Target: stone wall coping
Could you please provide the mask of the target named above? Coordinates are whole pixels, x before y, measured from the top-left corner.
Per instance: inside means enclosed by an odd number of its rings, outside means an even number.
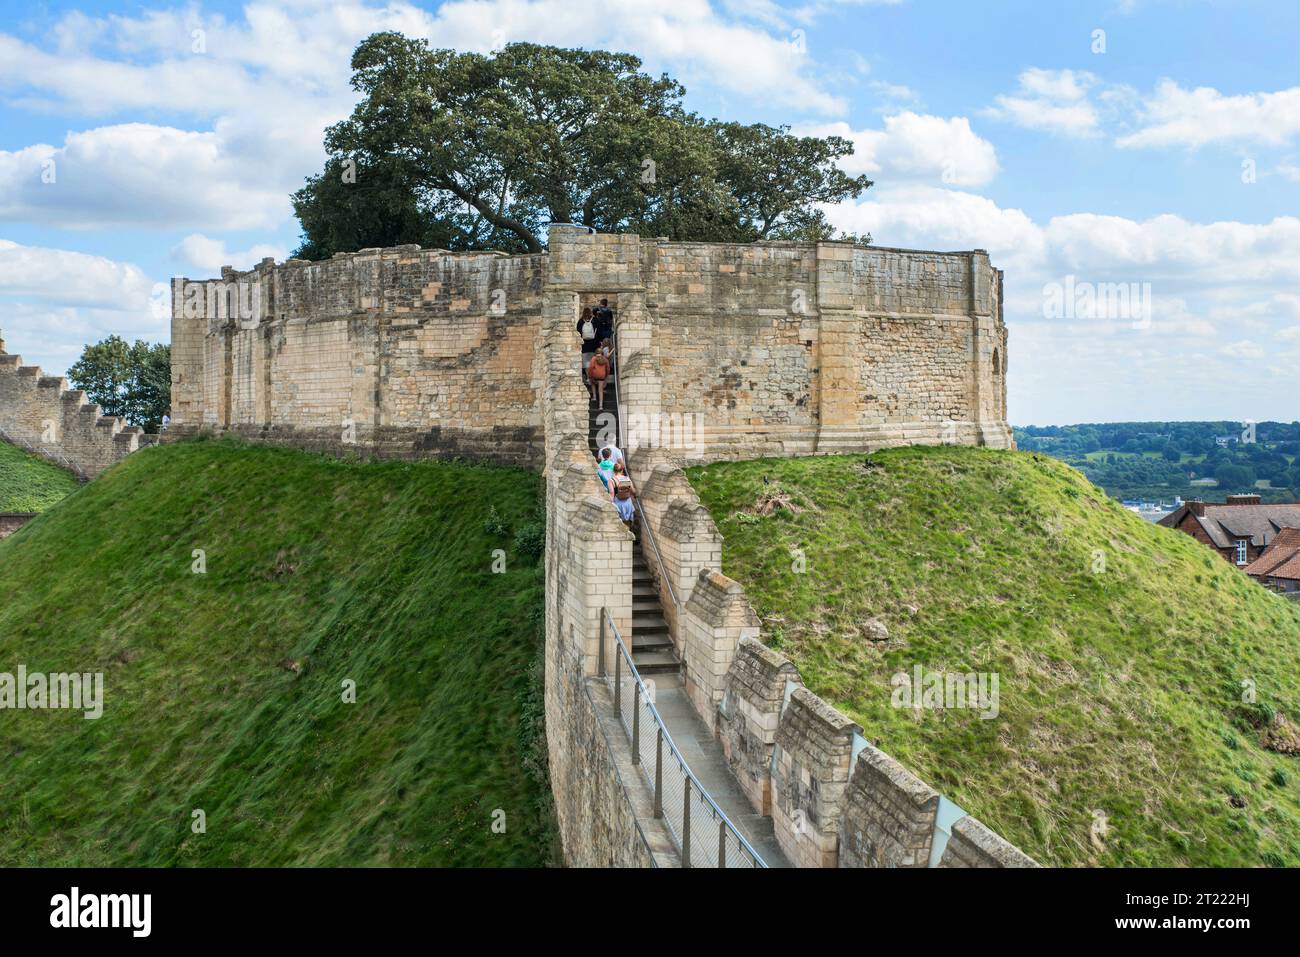
[[[798,707],[808,712],[811,718],[826,726],[835,734],[861,733],[862,729],[857,723],[836,709],[805,687],[799,686],[793,690],[790,704],[791,708]]]
[[[952,836],[943,856],[945,860],[954,851],[954,841],[964,840],[995,861],[1000,867],[1016,867],[1041,868],[1041,864],[1018,848],[1008,842],[975,818],[968,816],[956,822],[952,828]],[[943,866],[942,858],[939,866]]]
[[[869,779],[875,774],[885,777],[893,788],[903,794],[918,807],[926,807],[932,804],[937,809],[940,794],[893,758],[868,744],[858,756],[850,786],[856,789],[869,790]]]
[[[698,502],[681,499],[676,499],[667,508],[660,522],[661,536],[682,542],[705,540],[721,542],[722,538],[707,508]]]
[[[667,463],[662,463],[656,466],[642,483],[641,496],[645,499],[667,502],[671,502],[677,499],[698,499],[683,469]]]
[[[739,627],[759,627],[760,621],[746,597],[742,586],[719,571],[705,568],[700,571],[696,584],[686,605],[688,612],[697,617],[707,625],[714,627],[734,626]]]
[[[593,494],[585,497],[581,500],[571,518],[570,529],[571,538],[576,541],[604,541],[609,542],[624,541],[633,542],[633,535],[619,518],[618,514],[611,501]]]
[[[740,662],[742,658],[753,662],[753,666],[770,676],[789,675],[796,679],[800,679],[797,667],[791,659],[779,652],[766,646],[763,642],[754,638],[744,637],[739,640],[735,661]]]

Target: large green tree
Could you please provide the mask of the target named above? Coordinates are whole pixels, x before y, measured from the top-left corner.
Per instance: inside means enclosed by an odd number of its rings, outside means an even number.
[[[836,162],[853,151],[847,139],[794,136],[787,127],[709,121],[683,109],[683,87],[668,76],[651,77],[631,54],[514,43],[489,56],[431,48],[426,42],[389,32],[371,35],[354,51],[352,86],[362,96],[350,117],[326,130],[327,165],[292,197],[304,232],[298,256],[321,259],[339,251],[412,242],[455,249],[491,248],[540,252],[548,222],[576,223],[604,231],[632,231],[682,240],[747,242],[763,239],[824,239],[836,236],[819,207],[859,196],[872,182],[845,174]]]
[[[68,377],[76,388],[85,390],[90,400],[99,405],[105,414],[124,417],[130,424],[142,427],[148,432],[158,432],[163,417],[170,410],[170,345],[152,344],[139,340],[132,344],[115,335],[98,343],[86,346],[81,357],[68,371]]]

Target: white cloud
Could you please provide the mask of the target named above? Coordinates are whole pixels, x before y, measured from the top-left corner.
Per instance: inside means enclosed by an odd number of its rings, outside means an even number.
[[[139,308],[147,303],[152,284],[138,267],[99,256],[64,250],[21,245],[7,240],[0,240],[0,297],[26,297],[57,305],[87,305],[113,309]]]
[[[834,135],[849,139],[856,150],[843,164],[845,171],[851,174],[879,175],[892,181],[917,180],[960,186],[978,186],[990,182],[998,171],[998,159],[993,145],[973,132],[966,117],[947,118],[905,112],[884,118],[884,130],[854,130],[846,123],[841,122],[798,128],[800,134],[821,136]]]
[[[282,262],[288,256],[285,248],[270,244],[255,244],[251,248],[240,251],[228,251],[224,241],[196,233],[185,237],[171,252],[172,258],[184,265],[214,273],[218,272],[222,266],[229,265],[245,271],[268,256]]]
[[[993,106],[984,111],[986,115],[1008,121],[1018,126],[1076,137],[1088,136],[1096,133],[1099,121],[1098,110],[1089,98],[1089,93],[1098,83],[1098,77],[1086,71],[1030,69],[1020,73],[1016,93],[996,96]]]
[[[133,122],[68,134],[62,147],[39,144],[12,152],[0,151],[0,220],[36,222],[74,228],[113,226],[206,226],[212,228],[274,228],[290,214],[288,194],[294,182],[271,174],[229,144],[221,133],[188,131]]]
[[[26,364],[42,366],[48,374],[60,374],[80,355],[82,344],[117,334],[129,339],[142,338],[155,341],[167,339],[168,320],[152,311],[150,300],[155,285],[137,266],[75,251],[21,245],[7,240],[0,240],[0,316],[7,350],[23,355]]]
[[[359,0],[290,0],[277,6],[250,3],[238,23],[191,8],[90,20],[79,14],[55,30],[60,49],[54,53],[0,34],[0,85],[23,92],[29,102],[56,100],[85,112],[106,113],[128,109],[171,109],[208,117],[244,111],[268,112],[305,97],[350,102],[348,59],[358,42],[373,31],[392,30],[430,39],[435,45],[482,52],[515,38],[564,46],[597,47],[635,52],[654,70],[667,69],[686,82],[701,78],[722,90],[824,113],[842,112],[846,103],[814,79],[815,59],[784,30],[776,34],[754,23],[727,17],[702,0],[662,0],[648,7],[642,0],[597,0],[577,5],[568,0],[449,0],[432,13],[400,0],[380,5]],[[107,47],[130,56],[129,62],[106,59],[91,50],[93,38],[96,49]],[[192,53],[192,31],[203,30],[204,53]]]
[[[1256,343],[1247,340],[1243,340],[1223,346],[1219,351],[1223,355],[1231,359],[1248,360],[1256,360],[1263,359],[1266,354],[1265,350]]]
[[[799,108],[803,113],[835,113],[845,106],[814,77],[818,62],[786,33],[772,33],[751,21],[729,18],[702,0],[663,0],[649,8],[640,0],[607,0],[579,5],[561,0],[451,0],[431,13],[401,0],[380,5],[362,0],[287,0],[279,5],[251,3],[233,20],[192,7],[97,18],[71,12],[57,22],[45,47],[0,33],[0,87],[18,107],[100,116],[159,114],[197,118],[203,130],[132,122],[71,133],[61,145],[39,144],[0,154],[0,220],[31,221],[77,228],[100,226],[164,226],[195,230],[276,228],[290,219],[288,194],[323,165],[323,128],[347,115],[356,99],[349,85],[351,53],[359,41],[374,31],[392,29],[458,49],[482,51],[513,39],[624,50],[643,56],[649,71],[668,70],[689,83],[699,77],[725,92]],[[41,161],[55,161],[56,184],[41,182]],[[195,30],[202,30],[202,52],[193,52]]]
[[[1027,268],[1041,261],[1045,254],[1045,233],[1020,209],[1001,209],[992,200],[967,192],[922,186],[902,186],[870,191],[862,201],[828,208],[828,214],[835,224],[848,231],[858,233],[870,232],[879,245],[948,250],[986,248],[998,260],[997,264],[1007,269]]]
[[[1177,146],[1195,148],[1214,142],[1257,143],[1276,146],[1284,145],[1300,134],[1300,86],[1279,91],[1226,95],[1211,87],[1186,89],[1170,79],[1158,84],[1153,94],[1143,100],[1141,111],[1142,127],[1135,132],[1118,138],[1116,144],[1122,148]]]

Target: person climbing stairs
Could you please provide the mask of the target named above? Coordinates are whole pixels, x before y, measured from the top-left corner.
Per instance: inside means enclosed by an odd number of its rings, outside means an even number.
[[[638,502],[636,506],[636,519],[632,529],[635,539],[633,550],[631,649],[634,664],[641,675],[675,674],[680,672],[680,663],[675,653],[669,629],[650,567],[642,538],[645,534],[644,515]],[[618,379],[617,374],[608,381],[605,391],[605,408],[601,411],[594,400],[589,400],[589,447],[594,458],[598,457],[600,448],[611,443],[616,444],[620,434],[618,414]]]

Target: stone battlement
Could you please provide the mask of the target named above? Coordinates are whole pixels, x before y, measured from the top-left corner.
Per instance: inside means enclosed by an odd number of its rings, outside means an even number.
[[[84,391],[73,389],[64,377],[46,376],[39,367],[23,365],[21,356],[5,353],[4,342],[0,339],[0,439],[57,463],[84,480],[91,479],[123,457],[157,440],[138,427],[128,426],[121,417],[105,416],[99,406],[91,403]]]
[[[619,319],[619,345],[638,444],[673,447],[690,463],[729,458],[851,451],[914,443],[1012,445],[1005,410],[1006,329],[1002,319],[1001,276],[983,251],[940,253],[829,243],[770,242],[747,245],[679,242],[556,227],[547,253],[518,255],[490,252],[458,253],[408,246],[343,253],[323,262],[265,260],[249,272],[224,268],[219,279],[173,282],[173,436],[206,429],[342,454],[382,457],[464,456],[540,468],[543,447],[541,358],[544,316],[566,319],[555,334],[578,363],[577,311],[604,296]]]

